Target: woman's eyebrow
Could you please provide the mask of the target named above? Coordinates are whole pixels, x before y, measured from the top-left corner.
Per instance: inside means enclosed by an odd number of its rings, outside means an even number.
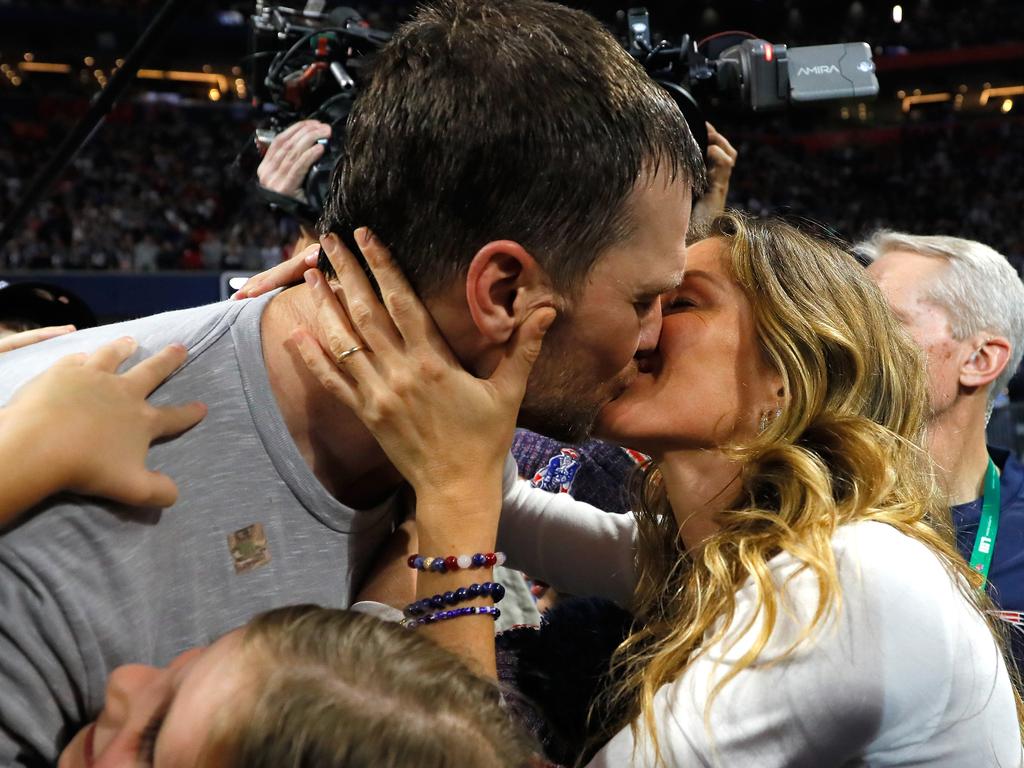
[[[706,281],[715,287],[721,287],[722,282],[720,277],[713,273],[702,270],[687,270],[684,279],[684,284],[688,283],[695,278]]]

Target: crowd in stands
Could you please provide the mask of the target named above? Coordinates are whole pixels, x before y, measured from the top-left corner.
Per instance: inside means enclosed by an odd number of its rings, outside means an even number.
[[[190,109],[132,105],[104,124],[45,201],[36,207],[22,231],[0,254],[0,267],[11,269],[176,270],[189,269],[258,269],[281,260],[295,239],[296,223],[270,210],[229,172],[235,157],[252,132],[251,122],[224,108]],[[821,222],[849,241],[882,226],[913,232],[941,232],[988,242],[1020,265],[1024,256],[1024,231],[1012,224],[1024,206],[1024,167],[1013,160],[1024,152],[1021,118],[1008,117],[908,123],[902,128],[861,128],[844,135],[798,133],[781,123],[745,120],[726,127],[742,158],[733,177],[730,204],[754,213],[774,213]],[[46,120],[0,120],[0,174],[6,181],[0,192],[0,214],[6,214],[70,126],[69,122],[49,113]]]
[[[234,120],[228,110],[181,110],[164,107],[140,107],[121,111],[100,128],[50,194],[30,215],[21,232],[3,251],[3,266],[12,269],[172,270],[191,269],[260,269],[280,261],[295,238],[296,225],[252,198],[251,190],[236,182],[230,166],[253,130],[249,122]],[[0,210],[7,213],[70,126],[57,118],[43,123],[5,121],[0,131],[0,175],[5,179]]]
[[[827,225],[844,239],[855,242],[881,227],[913,232],[938,232],[985,242],[1007,256],[1021,270],[1024,265],[1024,233],[1019,224],[1019,213],[1024,207],[1024,167],[1016,160],[1024,150],[1024,125],[1020,119],[1003,118],[991,120],[953,120],[936,123],[909,124],[901,128],[852,131],[833,146],[823,146],[822,136],[783,137],[755,133],[734,136],[742,159],[733,176],[730,204],[757,214],[771,213],[809,219]]]

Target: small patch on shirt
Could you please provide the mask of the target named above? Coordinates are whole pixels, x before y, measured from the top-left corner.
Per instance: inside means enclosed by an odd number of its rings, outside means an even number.
[[[255,523],[228,535],[228,543],[236,573],[245,573],[269,562],[271,557],[265,532],[262,524]]]

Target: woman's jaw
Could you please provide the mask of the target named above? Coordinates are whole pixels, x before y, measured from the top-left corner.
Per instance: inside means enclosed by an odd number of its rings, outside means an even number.
[[[712,451],[743,443],[757,435],[760,414],[778,407],[781,378],[763,358],[752,303],[733,276],[731,251],[725,239],[713,238],[697,242],[688,249],[687,269],[681,286],[662,297],[663,322],[657,348],[637,359],[638,374],[629,387],[599,412],[595,435],[661,459],[671,452]]]

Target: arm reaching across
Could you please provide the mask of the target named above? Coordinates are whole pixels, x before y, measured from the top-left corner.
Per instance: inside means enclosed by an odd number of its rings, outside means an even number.
[[[19,471],[8,474],[0,486],[0,527],[9,524],[22,512],[60,489],[107,498],[128,504],[165,507],[175,503],[178,489],[167,475],[146,470],[145,457],[153,440],[186,431],[204,418],[207,409],[200,403],[160,408],[149,405],[145,400],[160,383],[186,360],[186,348],[172,345],[119,375],[116,370],[138,347],[132,339],[124,338],[103,346],[92,353],[67,356],[24,386],[0,412],[0,467]]]
[[[612,514],[575,499],[567,494],[554,494],[532,486],[528,481],[518,477],[513,458],[509,456],[505,471],[503,499],[497,546],[508,555],[507,566],[530,574],[557,589],[574,595],[604,597],[627,609],[631,606],[636,579],[635,564],[636,520],[632,514]]]
[[[257,297],[272,290],[294,284],[301,280],[305,271],[316,266],[320,250],[320,244],[316,243],[302,249],[297,249],[294,256],[248,279],[243,285],[231,298],[237,300]]]
[[[52,326],[33,329],[8,335],[0,339],[0,353],[12,351],[39,342],[67,334],[76,330],[72,324],[64,326]]]

